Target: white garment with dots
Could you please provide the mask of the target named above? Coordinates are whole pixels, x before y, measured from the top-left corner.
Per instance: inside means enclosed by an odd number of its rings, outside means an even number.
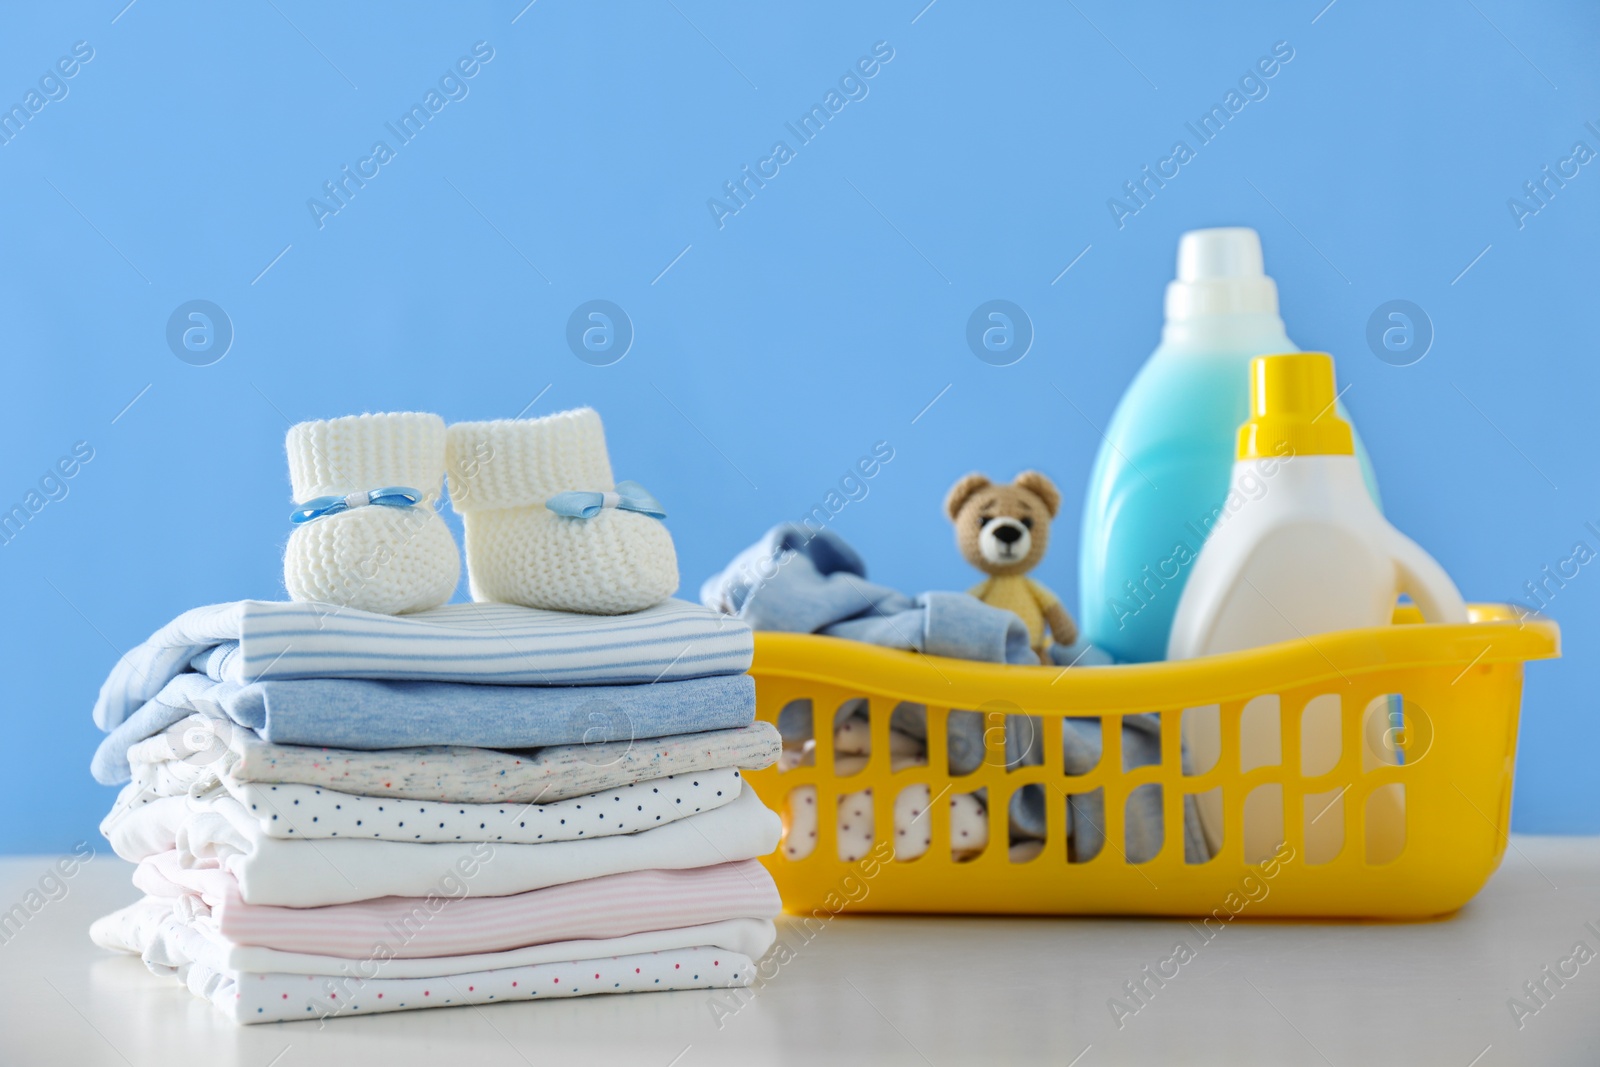
[[[447,804],[355,796],[305,785],[228,782],[229,791],[256,816],[264,833],[273,837],[333,838],[343,836],[385,840],[439,842],[472,841],[531,843],[634,833],[728,804],[740,794],[742,776],[735,768],[656,779],[548,804]]]
[[[932,841],[931,818],[927,813],[930,794],[927,784],[912,784],[901,790],[894,798],[894,857],[901,862],[916,859],[928,851]],[[853,863],[870,853],[875,839],[873,790],[869,788],[839,796],[837,803],[837,853],[840,860]],[[952,856],[959,861],[976,857],[988,843],[987,811],[975,795],[964,793],[949,796],[951,845]],[[817,787],[805,784],[790,791],[787,801],[783,855],[794,861],[809,856],[817,846]],[[838,755],[835,760],[836,772],[842,779],[866,767],[866,756]],[[895,771],[923,764],[897,755],[891,762]]]
[[[746,919],[597,940],[564,942],[487,955],[410,960],[340,960],[252,949],[262,962],[304,962],[320,969],[307,972],[253,971],[215,966],[224,957],[196,925],[173,920],[171,907],[148,898],[99,920],[91,928],[91,937],[105,949],[143,954],[147,966],[156,974],[174,977],[236,1024],[248,1024],[519,1000],[553,999],[594,994],[744,986],[753,979],[754,963],[776,939],[771,921]]]
[[[100,828],[118,855],[134,862],[174,847],[179,831],[189,820],[210,814],[218,797],[229,796],[254,818],[261,834],[274,838],[334,839],[343,837],[412,842],[499,842],[527,844],[636,833],[731,803],[741,792],[742,776],[738,769],[721,769],[656,779],[548,804],[454,804],[356,795],[309,785],[239,782],[224,774],[221,786],[196,796],[155,797],[129,784]]]
[[[698,947],[681,950],[531,966],[422,979],[380,979],[343,986],[339,979],[313,975],[217,973],[194,965],[182,977],[191,992],[208,1000],[229,1019],[241,1025],[453,1006],[556,999],[601,994],[744,987],[752,983],[756,966],[749,956],[719,948]]]
[[[926,854],[932,843],[931,818],[928,813],[930,794],[927,784],[912,784],[899,791],[894,798],[894,853],[896,860],[909,861]],[[853,863],[870,853],[875,839],[873,790],[869,788],[841,795],[837,802],[837,853],[840,860]],[[801,785],[789,791],[786,802],[785,827],[782,848],[786,859],[801,860],[815,851],[818,837],[817,791],[814,785]],[[959,793],[949,796],[951,853],[958,862],[974,858],[988,845],[987,807],[972,793]],[[869,720],[857,712],[840,717],[834,732],[834,775],[842,780],[862,771],[868,762],[871,745]],[[889,734],[892,772],[927,765],[925,744],[908,735],[892,729]],[[815,764],[815,741],[807,740],[802,748],[786,750],[779,764],[781,771]]]
[[[751,790],[743,790],[731,803],[638,833],[532,844],[400,842],[354,838],[287,840],[264,835],[257,820],[232,797],[217,798],[212,813],[188,820],[177,834],[176,855],[182,868],[226,870],[237,879],[240,895],[247,903],[311,907],[392,896],[424,896],[436,891],[442,879],[466,879],[476,895],[500,896],[627,871],[695,868],[764,856],[776,848],[782,824]]]

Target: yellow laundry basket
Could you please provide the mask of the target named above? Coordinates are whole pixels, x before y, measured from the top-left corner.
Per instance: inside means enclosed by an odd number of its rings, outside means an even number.
[[[795,787],[814,786],[817,840],[807,856],[789,860],[783,848],[765,860],[790,911],[1054,914],[1412,918],[1450,913],[1472,898],[1496,868],[1506,845],[1524,661],[1559,656],[1559,628],[1550,620],[1519,619],[1507,606],[1474,605],[1465,624],[1423,624],[1414,608],[1402,605],[1393,626],[1343,632],[1198,660],[1102,668],[1014,667],[926,656],[821,636],[758,633],[754,664],[759,719],[775,723],[785,707],[810,708],[815,728],[814,765],[749,773],[748,781],[767,805],[782,813]],[[1098,718],[1104,740],[1103,757],[1088,774],[1067,775],[1060,744],[1045,744],[1044,766],[1006,766],[1006,714],[1025,714],[1045,738],[1060,738],[1063,718]],[[1164,834],[1154,858],[1133,864],[1122,849],[1129,793],[1148,782],[1158,784]],[[1010,794],[1035,782],[1045,791],[1046,841],[1036,857],[1015,863],[1007,847]],[[919,783],[928,787],[931,846],[913,860],[894,859],[894,804],[881,801]],[[857,774],[835,775],[832,726],[840,706],[864,698],[870,713],[870,754]],[[949,795],[986,790],[989,847],[972,859],[952,858]],[[973,774],[947,774],[947,717],[953,709],[985,712],[985,760]],[[1185,797],[1221,790],[1221,847],[1201,863],[1184,853]],[[838,858],[838,798],[873,789],[873,850],[849,863]],[[926,707],[927,764],[891,770],[890,713],[902,703]],[[1068,848],[1069,796],[1102,790],[1105,846],[1083,863]],[[1160,717],[1160,763],[1123,769],[1121,717],[1151,711]],[[1184,714],[1209,714],[1220,727],[1221,755],[1210,768],[1184,767],[1180,749]],[[1245,807],[1264,798],[1283,812],[1279,846],[1270,856],[1244,854]],[[1240,716],[1259,724],[1263,709],[1281,736],[1280,763],[1240,768]],[[1308,855],[1308,830],[1332,811],[1343,817],[1342,843],[1333,855]],[[1303,729],[1337,739],[1332,765],[1310,767],[1301,746]],[[1379,827],[1374,804],[1395,797]]]

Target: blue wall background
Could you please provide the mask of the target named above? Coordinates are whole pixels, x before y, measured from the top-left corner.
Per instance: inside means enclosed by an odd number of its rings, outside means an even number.
[[[6,417],[0,420],[0,503],[19,503],[57,459],[85,440],[95,455],[0,551],[7,742],[0,755],[0,851],[60,850],[91,834],[113,795],[88,779],[91,699],[115,657],[179,611],[204,602],[283,596],[279,562],[289,498],[281,440],[290,421],[369,410],[429,409],[457,421],[594,404],[606,417],[615,465],[668,502],[687,592],[771,523],[805,514],[877,440],[891,442],[895,458],[834,521],[887,582],[911,589],[969,584],[938,504],[961,472],[1044,468],[1072,503],[1040,577],[1074,601],[1077,509],[1098,431],[1154,341],[1181,230],[1237,223],[1260,229],[1292,338],[1334,352],[1395,521],[1443,561],[1471,599],[1511,599],[1584,542],[1599,549],[1593,339],[1600,163],[1586,164],[1520,225],[1507,202],[1583,142],[1600,151],[1595,7],[1468,0],[1405,6],[1339,3],[994,5],[948,0],[753,8],[688,0],[608,4],[321,5],[292,0],[221,5],[112,0],[13,7],[0,14],[0,102],[18,102],[81,40],[94,54],[0,150],[0,284]],[[1583,567],[1548,605],[1565,630],[1566,659],[1529,670],[1515,810],[1522,832],[1600,832],[1594,706],[1600,567]],[[1118,226],[1106,202],[1179,139],[1280,41],[1294,57],[1149,203]],[[1037,333],[1030,353],[1008,368],[980,362],[963,340],[968,314],[994,297],[1020,304]],[[637,333],[627,357],[608,367],[581,362],[564,341],[568,315],[597,297],[624,307]],[[1369,315],[1392,298],[1423,307],[1436,334],[1426,358],[1406,367],[1379,360],[1364,339]],[[167,318],[195,298],[224,308],[235,337],[219,363],[194,367],[168,349]],[[879,42],[894,55],[809,145],[785,130]],[[494,56],[408,145],[385,131],[481,40]],[[720,229],[706,203],[780,139],[796,156]],[[306,202],[382,138],[396,155],[320,228]]]

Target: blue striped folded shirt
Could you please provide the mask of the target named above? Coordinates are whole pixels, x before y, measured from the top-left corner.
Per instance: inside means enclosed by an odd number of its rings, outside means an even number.
[[[95,724],[109,733],[184,671],[199,671],[215,681],[246,685],[260,681],[315,678],[436,681],[535,686],[609,685],[659,682],[744,673],[754,655],[752,633],[744,623],[701,606],[674,599],[641,612],[617,616],[590,616],[494,603],[459,603],[397,617],[315,603],[242,601],[193,609],[177,617],[119,660],[102,687],[94,709]]]

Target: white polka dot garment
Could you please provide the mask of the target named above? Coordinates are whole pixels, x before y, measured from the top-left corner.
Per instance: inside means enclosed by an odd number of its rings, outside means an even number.
[[[155,797],[128,785],[101,827],[116,854],[134,863],[175,846],[178,831],[194,816],[210,811],[217,796],[230,796],[248,812],[266,837],[322,839],[345,838],[430,843],[483,842],[530,844],[632,834],[725,806],[740,796],[743,780],[738,769],[721,769],[650,780],[548,804],[459,804],[354,795],[310,785],[224,781],[224,785],[197,796]]]
[[[923,856],[932,845],[932,820],[928,812],[930,792],[926,784],[913,784],[899,791],[894,798],[894,856],[903,862]],[[837,855],[841,861],[854,862],[869,854],[875,839],[873,789],[864,789],[839,796],[837,803]],[[985,805],[975,793],[960,793],[949,796],[951,853],[957,861],[975,858],[988,844],[988,823]],[[790,860],[804,859],[816,849],[818,819],[816,786],[804,785],[789,791],[784,818],[783,855]],[[834,772],[841,781],[861,771],[867,764],[871,747],[869,722],[863,714],[848,715],[836,724],[834,736]],[[890,730],[891,770],[896,771],[927,765],[925,745],[905,734]],[[801,750],[786,749],[780,769],[815,765],[815,744],[808,740]]]
[[[239,1024],[248,1024],[510,1001],[546,1000],[598,994],[740,987],[751,983],[755,967],[750,957],[717,948],[697,947],[683,950],[486,971],[439,978],[361,980],[310,975],[217,973],[191,966],[186,980],[191,992],[209,999],[224,1014]]]
[[[477,841],[531,843],[630,834],[728,804],[740,794],[743,777],[735,768],[651,780],[549,804],[452,804],[363,797],[306,785],[237,782],[229,790],[257,817],[266,836],[319,838],[352,837],[386,840],[434,842]]]
[[[894,857],[900,861],[914,860],[928,851],[932,843],[931,816],[927,813],[930,793],[926,784],[911,784],[894,797]],[[875,841],[873,789],[867,789],[839,796],[837,803],[837,852],[839,860],[853,862],[869,854]],[[808,856],[816,849],[818,816],[815,785],[802,785],[788,792],[782,850],[786,859],[797,860]],[[972,859],[988,845],[987,811],[977,797],[967,792],[949,796],[951,853],[957,860]],[[867,764],[864,756],[837,756],[836,769],[841,777],[856,773]],[[894,770],[921,764],[897,757],[893,762]]]

